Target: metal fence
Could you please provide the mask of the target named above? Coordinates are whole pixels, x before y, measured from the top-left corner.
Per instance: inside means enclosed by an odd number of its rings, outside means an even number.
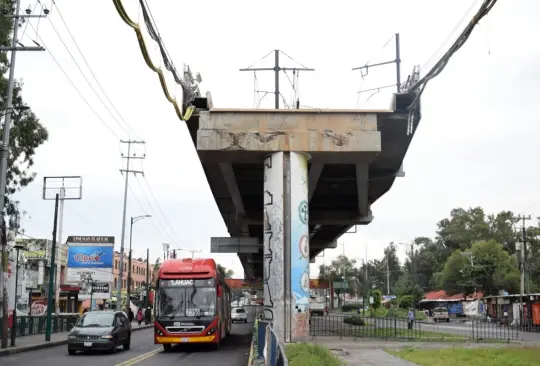
[[[540,334],[530,329],[526,331],[521,327],[510,324],[501,320],[493,319],[489,321],[477,319],[461,322],[435,323],[431,321],[417,321],[409,322],[408,319],[363,317],[356,315],[327,315],[325,316],[312,316],[310,322],[310,334],[313,338],[325,336],[337,336],[341,338],[348,337],[355,339],[375,338],[384,339],[434,341],[451,341],[455,342],[464,341],[509,341],[521,339],[532,341],[540,341]]]
[[[283,344],[279,339],[273,329],[271,323],[266,321],[257,319],[255,322],[255,326],[253,340],[253,349],[254,351],[252,363],[254,365],[277,366],[288,366],[288,361],[285,352],[285,348]]]
[[[44,334],[46,329],[46,316],[16,316],[16,323],[15,332],[16,337],[20,337],[39,334]],[[79,318],[79,314],[71,314],[67,315],[53,315],[51,319],[51,332],[54,333],[70,331]],[[13,330],[10,326],[8,331],[10,337]],[[0,317],[0,330],[4,320]]]

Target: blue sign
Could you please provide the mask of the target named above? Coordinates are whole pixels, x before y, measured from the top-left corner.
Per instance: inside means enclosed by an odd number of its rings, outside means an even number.
[[[69,246],[68,251],[68,267],[73,268],[112,268],[114,257],[114,246]]]

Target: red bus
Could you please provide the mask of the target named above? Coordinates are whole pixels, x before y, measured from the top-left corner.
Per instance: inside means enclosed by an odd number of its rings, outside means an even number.
[[[154,344],[163,344],[164,351],[169,351],[173,344],[190,343],[204,343],[211,344],[219,350],[221,340],[225,338],[230,332],[232,327],[231,310],[231,292],[222,275],[218,271],[214,259],[196,259],[186,258],[165,260],[160,267],[156,285],[155,301]]]

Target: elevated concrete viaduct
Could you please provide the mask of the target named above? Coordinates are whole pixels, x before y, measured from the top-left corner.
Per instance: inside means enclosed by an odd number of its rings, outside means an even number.
[[[195,101],[197,111],[187,123],[210,187],[231,237],[211,239],[212,252],[237,253],[244,267],[246,278],[263,278],[265,285],[265,316],[275,321],[273,325],[286,342],[301,339],[307,335],[307,308],[309,301],[304,290],[309,286],[309,261],[326,248],[335,248],[339,237],[356,225],[369,224],[373,219],[372,204],[390,189],[396,177],[403,176],[402,162],[420,118],[419,113],[407,110],[415,95],[395,93],[389,110],[325,110],[321,109],[275,110],[251,109],[214,109],[210,95]]]

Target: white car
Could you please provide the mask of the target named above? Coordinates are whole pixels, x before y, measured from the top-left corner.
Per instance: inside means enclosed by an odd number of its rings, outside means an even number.
[[[235,307],[237,308],[232,308],[232,314],[231,312],[232,318],[232,322],[238,322],[236,321],[247,323],[247,314],[244,308],[242,307]]]

